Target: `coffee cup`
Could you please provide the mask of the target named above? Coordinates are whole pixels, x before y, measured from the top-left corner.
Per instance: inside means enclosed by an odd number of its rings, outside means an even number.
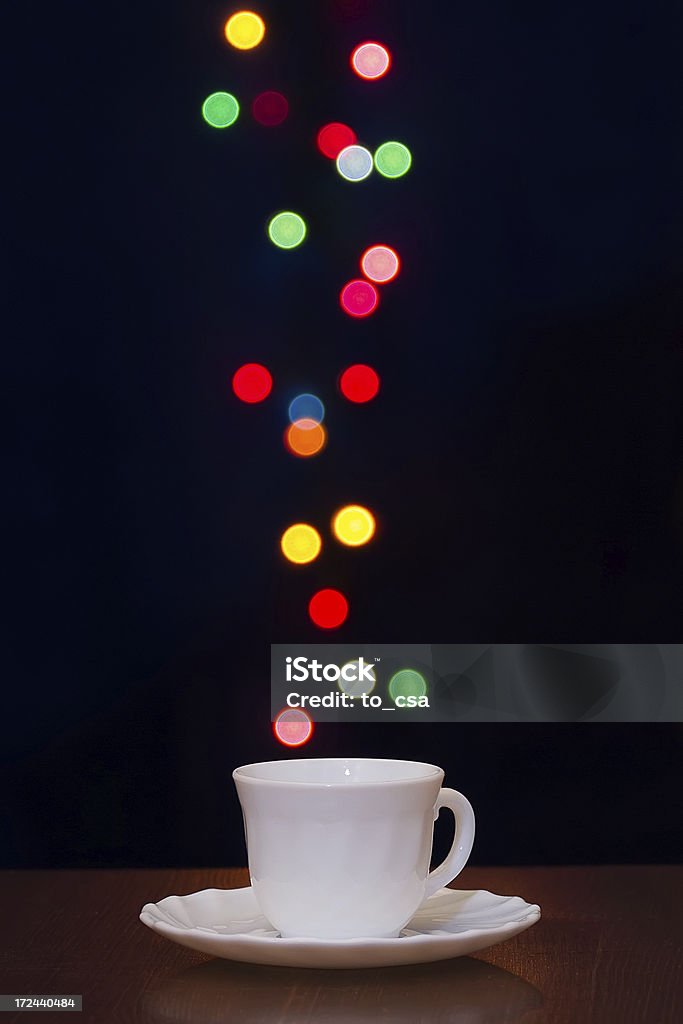
[[[460,792],[442,787],[444,771],[428,763],[384,759],[332,758],[262,762],[239,767],[232,773],[243,812],[251,883],[261,911],[282,936],[339,939],[366,937],[396,937],[426,898],[455,878],[467,862],[474,839],[474,812],[469,802]],[[441,865],[429,873],[434,822],[443,806],[455,816],[455,836],[449,853]]]

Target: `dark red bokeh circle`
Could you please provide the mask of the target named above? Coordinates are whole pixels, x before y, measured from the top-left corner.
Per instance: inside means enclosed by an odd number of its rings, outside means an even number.
[[[350,401],[356,403],[363,403],[371,400],[378,394],[380,383],[379,377],[374,369],[364,364],[354,364],[346,369],[341,375],[339,383],[342,394]]]
[[[353,144],[357,141],[357,137],[354,131],[348,126],[342,123],[334,122],[322,127],[318,133],[317,140],[317,144],[320,151],[323,155],[331,159],[336,159],[341,150]]]
[[[286,97],[277,91],[265,91],[256,97],[252,104],[252,113],[256,121],[265,126],[275,126],[280,124],[287,118],[289,107]]]
[[[270,393],[272,389],[272,376],[265,367],[257,363],[248,363],[239,368],[235,373],[232,380],[233,391],[240,400],[249,404],[253,404],[263,401]]]
[[[312,621],[321,628],[330,629],[340,626],[348,616],[348,601],[340,591],[330,588],[319,591],[313,595],[309,603],[309,614]]]

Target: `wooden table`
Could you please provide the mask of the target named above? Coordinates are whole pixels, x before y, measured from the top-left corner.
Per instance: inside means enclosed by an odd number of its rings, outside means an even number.
[[[4,871],[0,873],[0,994],[83,994],[83,1012],[59,1019],[102,1023],[135,1021],[198,1024],[388,1024],[546,1022],[554,1024],[666,1024],[683,1020],[682,966],[683,867],[603,867],[467,868],[458,880],[458,888],[486,888],[502,894],[517,894],[542,906],[543,920],[525,933],[472,957],[413,967],[346,971],[326,971],[261,967],[214,960],[164,940],[137,921],[141,906],[171,893],[182,894],[209,887],[237,887],[248,883],[245,870]],[[28,1019],[46,1022],[54,1015],[23,1012],[0,1014],[0,1024]]]

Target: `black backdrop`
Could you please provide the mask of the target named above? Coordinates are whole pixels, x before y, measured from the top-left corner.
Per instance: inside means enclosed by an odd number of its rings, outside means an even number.
[[[251,55],[236,54],[220,38],[229,4],[170,2],[15,6],[6,35],[17,78],[6,98],[14,141],[5,158],[14,174],[10,190],[6,399],[18,426],[7,466],[7,594],[2,863],[12,865],[236,864],[245,860],[231,769],[246,761],[283,756],[269,724],[268,643],[319,638],[305,616],[305,599],[317,585],[338,585],[349,594],[352,615],[337,636],[372,641],[681,641],[683,540],[680,169],[677,162],[679,56],[676,5],[486,2],[473,5],[360,0],[258,4],[269,26],[268,43]],[[302,755],[406,756],[439,762],[479,811],[479,834],[473,857],[477,863],[676,859],[680,840],[680,726],[320,726]],[[280,564],[278,532],[296,517],[325,525],[330,512],[346,499],[365,501],[379,513],[381,538],[368,550],[333,552],[302,573]],[[319,125],[348,120],[370,144],[395,136],[409,142],[415,167],[402,181],[345,186],[312,144]],[[336,295],[368,242],[391,240],[405,258],[403,272],[369,322],[351,322],[336,307]],[[287,399],[298,389],[312,389],[326,401],[330,446],[317,460],[292,460],[281,444]],[[373,36],[387,42],[396,59],[390,77],[371,87],[353,78],[345,63],[353,43]],[[243,407],[228,392],[233,369],[252,358],[272,367],[277,391],[264,407]],[[336,374],[353,360],[376,365],[384,384],[377,402],[353,409],[336,394]],[[267,216],[285,206],[305,213],[311,236],[301,251],[281,254],[263,238]],[[225,133],[210,130],[198,114],[205,94],[225,87],[244,100],[241,121]],[[263,129],[249,118],[249,98],[265,88],[283,89],[292,116],[278,129]]]

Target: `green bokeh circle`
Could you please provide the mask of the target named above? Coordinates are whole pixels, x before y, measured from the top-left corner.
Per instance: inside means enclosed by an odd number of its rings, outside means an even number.
[[[268,234],[272,242],[277,246],[284,249],[293,249],[302,243],[306,236],[306,224],[301,216],[291,211],[284,211],[274,216],[270,221],[268,227]]]
[[[400,142],[390,141],[379,146],[374,155],[374,160],[377,171],[385,177],[390,178],[397,178],[403,176],[410,168],[412,161],[412,157],[408,148]]]
[[[388,686],[389,694],[395,703],[397,697],[420,697],[426,695],[427,691],[427,682],[422,674],[412,669],[404,669],[397,672],[392,676]]]
[[[239,114],[239,103],[233,95],[226,92],[215,92],[207,97],[202,107],[202,114],[206,122],[214,128],[224,128],[230,126],[236,121]]]

